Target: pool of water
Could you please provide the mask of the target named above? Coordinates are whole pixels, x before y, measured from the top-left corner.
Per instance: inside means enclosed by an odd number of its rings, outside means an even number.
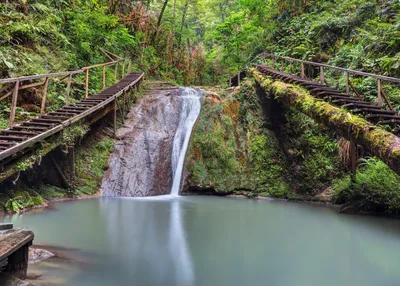
[[[276,201],[260,201],[207,197],[160,198],[138,199],[104,198],[53,204],[51,209],[9,217],[5,221],[11,221],[18,227],[29,227],[36,233],[35,244],[44,245],[60,253],[62,258],[54,258],[30,266],[30,271],[43,275],[40,279],[52,281],[58,285],[79,285],[192,286],[238,286],[257,285],[290,286],[400,285],[400,221],[382,218],[341,215],[327,208]]]

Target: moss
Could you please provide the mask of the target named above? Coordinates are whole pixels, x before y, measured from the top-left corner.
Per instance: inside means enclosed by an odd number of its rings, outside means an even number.
[[[46,200],[50,200],[58,198],[62,198],[65,197],[66,193],[65,189],[60,188],[55,186],[45,185],[41,185],[38,189],[38,194],[41,196]]]
[[[251,154],[253,171],[252,175],[256,181],[256,190],[259,192],[268,192],[269,196],[278,197],[286,197],[290,190],[290,188],[285,178],[286,172],[284,158],[279,148],[278,143],[272,131],[266,130],[261,134],[256,135],[251,139],[250,150]]]
[[[287,106],[293,106],[298,110],[313,118],[318,122],[323,124],[334,130],[343,134],[347,137],[368,148],[376,156],[378,156],[393,169],[400,172],[400,139],[391,133],[379,127],[374,125],[363,118],[352,114],[345,110],[341,109],[319,99],[312,97],[308,91],[293,85],[277,81],[272,81],[256,70],[252,73],[257,82],[259,82],[266,92],[275,94],[280,102]]]
[[[109,156],[114,144],[114,140],[108,137],[99,138],[97,137],[90,137],[81,145],[77,151],[76,162],[77,186],[76,194],[92,195],[98,192],[102,178],[107,167]]]
[[[213,188],[217,193],[231,193],[251,197],[268,192],[268,196],[274,196],[285,197],[289,188],[284,178],[285,172],[285,164],[273,132],[264,128],[264,120],[255,90],[255,81],[248,80],[243,82],[240,90],[228,91],[220,91],[220,101],[215,101],[214,97],[206,98],[203,103],[202,110],[198,121],[194,129],[188,159],[188,169],[191,175],[191,185]]]

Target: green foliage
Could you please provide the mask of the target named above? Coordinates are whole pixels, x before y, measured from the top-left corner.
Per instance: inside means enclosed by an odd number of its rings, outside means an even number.
[[[337,203],[346,203],[344,202],[356,203],[359,209],[370,212],[386,212],[398,213],[400,210],[400,177],[395,173],[385,164],[376,158],[363,159],[354,181],[351,180],[350,176],[346,176],[341,179],[335,180],[333,184],[334,193],[334,197]]]
[[[290,109],[285,112],[287,122],[285,126],[286,134],[292,143],[291,149],[293,154],[293,160],[297,163],[292,173],[297,181],[298,191],[302,193],[314,195],[330,185],[331,181],[336,178],[341,176],[341,167],[338,160],[338,150],[337,143],[333,136],[320,126],[312,119],[300,113],[294,109]]]
[[[6,203],[4,207],[7,212],[18,212],[21,210],[31,207],[39,205],[42,205],[44,202],[43,198],[38,194],[30,190],[30,191],[25,190],[21,190],[19,191],[13,192],[12,197]]]

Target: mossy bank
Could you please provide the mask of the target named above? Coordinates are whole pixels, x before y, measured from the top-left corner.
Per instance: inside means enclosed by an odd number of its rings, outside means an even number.
[[[294,108],[279,103],[273,93],[267,93],[256,83],[255,79],[246,79],[240,88],[218,89],[205,95],[201,113],[193,132],[186,165],[187,179],[185,193],[191,193],[221,195],[244,195],[248,197],[271,197],[295,200],[320,201],[341,204],[343,210],[354,212],[377,213],[397,213],[400,209],[400,177],[381,161],[377,159],[364,150],[358,150],[362,157],[359,161],[357,174],[352,181],[348,164],[347,140]]]

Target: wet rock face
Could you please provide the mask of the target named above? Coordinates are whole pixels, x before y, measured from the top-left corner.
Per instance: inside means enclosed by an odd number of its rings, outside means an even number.
[[[103,196],[114,197],[139,197],[163,195],[170,193],[172,182],[171,158],[172,146],[179,119],[181,98],[179,97],[180,90],[175,88],[165,87],[155,89],[150,89],[144,97],[130,111],[123,127],[117,133],[117,137],[121,139],[115,144],[115,149],[111,155],[109,162],[109,168],[103,179],[102,186],[102,192]]]

